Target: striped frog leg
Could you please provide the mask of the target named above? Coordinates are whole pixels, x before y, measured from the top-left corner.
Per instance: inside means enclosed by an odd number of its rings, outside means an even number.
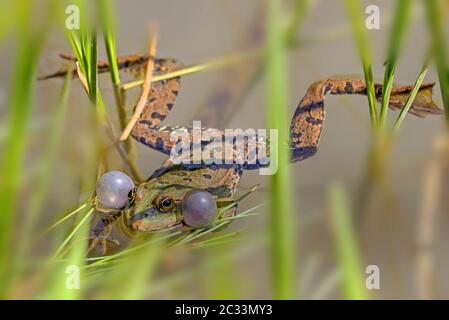
[[[172,89],[179,90],[179,80],[173,84],[163,83],[154,86],[155,94],[148,105],[148,109],[143,112],[133,133],[133,137],[144,144],[167,155],[177,155],[183,166],[190,169],[206,166],[212,169],[237,166],[245,170],[256,169],[269,166],[269,148],[264,137],[260,137],[256,134],[249,136],[247,131],[233,131],[231,135],[222,130],[210,128],[202,128],[196,132],[194,128],[182,127],[158,127],[160,123],[172,109],[175,96],[170,93]],[[363,80],[349,78],[345,79],[334,79],[330,78],[313,83],[309,88],[297,107],[291,122],[290,133],[291,161],[295,162],[303,160],[312,156],[317,152],[319,141],[323,128],[325,117],[324,100],[326,95],[356,94],[367,95],[366,85]],[[432,99],[433,82],[422,85],[408,113],[420,117],[436,114],[442,114],[442,110],[438,108]],[[396,86],[392,88],[389,108],[402,109],[414,86]],[[154,173],[153,177],[158,176],[174,165],[173,159],[169,158],[160,169]],[[195,158],[195,149],[210,155],[208,163],[202,158]],[[375,84],[376,99],[381,100],[382,94],[382,84]],[[174,140],[171,135],[176,132],[183,135],[183,139]],[[183,147],[192,151],[186,154],[179,154]],[[236,148],[236,141],[243,142],[243,148]],[[195,135],[200,136],[195,143]],[[239,141],[238,136],[244,137]],[[158,102],[158,95],[162,97]]]
[[[178,94],[180,83],[180,77],[152,82],[151,88],[146,105],[137,122],[133,128],[131,135],[137,140],[143,144],[162,153],[169,154],[172,146],[170,139],[170,134],[176,127],[165,127],[160,125],[172,109]],[[182,66],[173,59],[156,59],[154,70],[155,74],[167,73],[175,71]]]
[[[138,70],[139,72],[145,68],[147,63],[148,63],[149,57],[148,55],[136,54],[130,54],[132,55],[121,56],[117,58],[117,64],[119,70],[126,70],[131,71]],[[75,76],[77,70],[75,66],[71,68],[64,68],[53,73],[46,75],[38,77],[38,80],[45,80],[55,78],[65,77],[67,73],[71,73]],[[102,73],[109,72],[109,62],[105,60],[100,60],[97,64],[97,69],[98,73]],[[76,57],[72,55],[64,54],[60,54],[59,57],[64,60],[75,62],[77,61]]]
[[[367,93],[365,81],[357,79],[331,79],[333,78],[314,82],[308,89],[305,95],[301,100],[294,114],[291,124],[290,130],[292,157],[293,162],[300,161],[312,156],[317,152],[319,141],[323,128],[325,117],[324,100],[327,93],[336,95],[349,94],[355,94],[366,95]],[[419,117],[424,117],[428,115],[439,115],[444,112],[432,101],[432,90],[435,83],[427,83],[421,85],[417,95],[408,112]],[[389,107],[393,109],[402,109],[405,105],[408,96],[413,89],[413,86],[396,86],[392,88]],[[381,102],[382,96],[382,84],[375,84],[376,99]]]
[[[270,150],[265,138],[253,133],[249,136],[247,131],[232,131],[231,134],[218,129],[204,128],[197,130],[187,127],[168,127],[159,125],[173,108],[179,90],[180,82],[179,77],[153,82],[147,104],[132,132],[132,136],[137,140],[150,148],[168,155],[175,154],[184,167],[191,169],[205,166],[211,169],[237,167],[241,169],[257,169],[269,165]],[[308,89],[295,111],[290,128],[290,136],[291,158],[292,162],[300,161],[312,156],[317,152],[319,141],[323,128],[325,117],[324,100],[326,95],[356,94],[367,95],[366,84],[362,79],[346,78],[331,78],[314,82]],[[414,101],[408,112],[419,117],[424,117],[428,115],[439,115],[443,113],[432,99],[432,91],[434,83],[422,84]],[[119,68],[130,71],[139,76],[145,69],[149,57],[144,55],[130,55],[117,58]],[[393,86],[390,97],[389,107],[393,109],[402,109],[414,86]],[[173,59],[155,59],[155,74],[168,73],[178,69],[182,66]],[[164,172],[175,164],[170,157],[152,176],[157,176]],[[108,61],[99,61],[98,66],[99,73],[109,71]],[[199,151],[210,155],[213,162],[205,161],[201,156],[199,160],[194,157],[200,153],[194,151]],[[381,101],[382,93],[382,84],[375,84],[376,99]],[[63,77],[69,70],[64,70],[41,78]],[[182,147],[187,148],[193,152],[178,155]],[[236,148],[236,141],[242,141],[244,147]],[[173,134],[183,135],[183,139],[173,139]],[[68,56],[61,56],[65,59],[74,60],[75,58]],[[200,136],[199,140],[194,138]]]

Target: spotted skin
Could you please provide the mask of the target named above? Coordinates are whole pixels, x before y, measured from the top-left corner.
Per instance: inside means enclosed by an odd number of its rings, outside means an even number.
[[[312,156],[317,152],[319,141],[323,128],[325,117],[324,101],[325,95],[329,93],[334,95],[351,94],[357,94],[366,95],[366,86],[364,80],[354,79],[333,79],[331,78],[313,83],[309,88],[299,104],[293,117],[290,129],[292,156],[292,162],[300,161]],[[434,83],[421,84],[418,94],[408,112],[416,116],[421,117],[434,114],[436,115],[444,113],[432,100],[432,90]],[[392,88],[389,107],[393,109],[402,109],[404,106],[409,94],[412,90],[414,86],[397,86]],[[382,97],[382,85],[375,84],[376,99],[380,101]]]
[[[258,169],[269,165],[269,147],[263,138],[256,134],[247,136],[247,131],[235,131],[230,133],[218,129],[208,128],[201,128],[201,143],[195,143],[194,130],[189,127],[164,127],[158,126],[172,109],[180,85],[179,78],[175,78],[162,83],[157,83],[153,85],[152,95],[133,132],[133,137],[144,144],[158,151],[168,155],[174,150],[179,149],[183,146],[189,148],[192,152],[179,155],[178,160],[182,162],[184,167],[191,169],[206,166],[210,168],[228,168],[234,166],[238,166],[244,170]],[[325,117],[324,99],[327,94],[337,95],[350,94],[367,95],[366,86],[364,80],[349,78],[330,78],[313,83],[309,88],[297,107],[291,122],[290,133],[291,161],[295,162],[303,160],[312,156],[317,152],[320,138],[323,128]],[[432,99],[433,82],[422,85],[414,102],[409,110],[411,114],[421,117],[434,114],[442,114],[442,110],[437,107]],[[404,105],[409,94],[414,86],[396,86],[392,89],[390,101],[390,109],[401,109]],[[195,147],[217,159],[213,164],[204,162],[201,158],[199,163],[195,163],[194,152]],[[179,67],[172,59],[168,62],[161,60],[160,70],[168,72],[175,71]],[[169,169],[174,164],[169,160],[151,176],[155,177]],[[170,135],[174,132],[185,133],[187,139],[170,140]],[[382,85],[375,84],[376,99],[381,100],[382,94]],[[243,148],[235,148],[235,136],[242,138]]]
[[[193,189],[205,189],[215,196],[217,203],[224,205],[234,203],[236,188],[244,170],[257,169],[269,165],[269,146],[257,134],[249,136],[247,131],[233,131],[232,134],[218,129],[202,128],[197,132],[189,127],[172,127],[160,126],[173,107],[180,87],[179,77],[153,83],[147,104],[132,131],[132,135],[135,139],[157,151],[170,155],[174,147],[182,146],[194,149],[199,148],[201,152],[209,152],[222,163],[205,163],[203,158],[195,159],[192,152],[184,160],[189,160],[190,164],[175,165],[170,156],[148,180],[138,185],[134,191],[133,200],[124,209],[110,214],[110,218],[104,219],[92,229],[90,251],[100,244],[104,255],[107,241],[116,243],[116,239],[111,236],[112,226],[119,221],[126,221],[122,225],[126,232],[133,231],[154,231],[171,229],[177,227],[185,227],[180,204],[185,193]],[[314,82],[308,89],[295,111],[290,128],[291,162],[301,161],[314,155],[317,151],[325,119],[324,99],[327,94],[357,94],[366,95],[365,81],[351,78],[330,79]],[[408,112],[420,117],[443,113],[432,100],[432,89],[435,84],[423,84]],[[140,75],[145,69],[147,58],[137,55],[119,58],[119,66]],[[392,89],[390,103],[392,109],[402,109],[413,86],[397,86]],[[177,70],[182,66],[172,59],[155,59],[155,74],[161,74]],[[173,198],[176,204],[169,212],[159,212],[157,203],[160,198],[168,195]],[[172,141],[170,137],[173,132],[184,133],[188,139]],[[376,99],[380,100],[382,95],[382,85],[375,84]],[[243,148],[235,148],[236,137],[243,137]],[[236,211],[236,205],[224,212],[224,216],[233,216]],[[108,70],[107,63],[99,63],[99,70]],[[193,137],[201,132],[200,144]],[[58,77],[62,75],[56,73],[45,78]],[[196,164],[193,160],[200,160]]]
[[[173,145],[170,141],[170,134],[174,127],[161,127],[160,124],[172,109],[178,94],[180,83],[180,78],[171,78],[173,79],[164,80],[153,83],[150,91],[149,98],[144,109],[132,131],[132,136],[140,142],[158,151],[169,154]],[[171,72],[177,70],[181,67],[175,60],[169,59],[156,59],[154,73],[158,74]]]
[[[206,163],[201,158],[198,164],[195,160],[195,151],[177,158],[184,163],[183,166],[190,169],[206,166],[212,169],[238,167],[244,170],[258,169],[269,165],[270,150],[263,137],[253,134],[248,135],[246,131],[242,132],[235,131],[230,133],[218,129],[206,128],[201,128],[199,134],[189,127],[161,126],[162,122],[173,108],[180,86],[180,78],[174,78],[166,80],[153,82],[148,101],[144,110],[132,131],[132,136],[141,143],[167,155],[177,146],[184,146],[193,150],[198,149],[202,152],[209,152],[217,161],[213,163]],[[325,118],[324,99],[327,94],[339,95],[346,94],[355,94],[366,95],[366,86],[364,80],[347,77],[340,77],[317,81],[311,85],[297,107],[292,119],[290,130],[290,136],[291,158],[292,162],[300,161],[312,156],[317,152],[319,141],[323,128]],[[432,100],[432,91],[434,83],[421,84],[420,90],[408,112],[419,117],[443,113]],[[130,71],[136,76],[140,76],[144,73],[149,56],[135,54],[117,58],[119,69]],[[389,107],[393,109],[402,109],[414,86],[393,86],[390,97]],[[162,74],[178,70],[183,66],[173,59],[155,59],[155,74]],[[174,165],[169,158],[152,176],[158,176]],[[184,133],[187,138],[182,141],[172,141],[170,137],[173,132]],[[99,61],[98,66],[98,72],[105,72],[109,70],[107,61]],[[382,93],[382,84],[375,84],[376,99],[381,101]],[[68,70],[42,77],[42,79],[65,76]],[[235,148],[235,136],[243,139],[243,148]],[[195,133],[202,136],[199,145],[194,138]],[[64,59],[75,60],[73,56],[61,55]]]
[[[121,56],[117,58],[117,65],[120,70],[126,70],[132,73],[137,76],[144,70],[149,59],[149,55],[133,54],[131,55]],[[54,78],[65,77],[68,72],[72,73],[74,77],[77,71],[76,66],[72,68],[65,68],[50,74],[39,77],[38,76],[38,80],[45,80]],[[109,65],[108,61],[104,60],[100,60],[97,64],[98,73],[104,73],[109,71]],[[64,54],[59,54],[60,58],[69,61],[76,62],[77,60],[75,56]]]
[[[241,171],[236,168],[227,169],[223,168],[212,171],[206,167],[197,169],[190,171],[182,166],[173,167],[162,175],[148,180],[135,188],[134,192],[133,201],[124,211],[124,217],[127,227],[136,231],[158,231],[176,228],[190,228],[185,225],[182,210],[182,201],[186,193],[190,191],[199,189],[208,191],[216,200],[218,208],[229,208],[221,213],[221,217],[227,217],[234,216],[237,208],[236,204],[230,207],[228,205],[235,202],[236,189],[241,177]],[[164,211],[158,206],[160,200],[168,197],[176,204],[168,210]]]

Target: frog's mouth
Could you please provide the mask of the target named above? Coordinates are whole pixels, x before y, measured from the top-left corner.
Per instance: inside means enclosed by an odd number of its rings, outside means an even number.
[[[137,231],[157,231],[166,230],[174,226],[178,223],[176,217],[176,213],[162,213],[153,208],[150,208],[143,211],[134,214],[126,220],[129,227]]]

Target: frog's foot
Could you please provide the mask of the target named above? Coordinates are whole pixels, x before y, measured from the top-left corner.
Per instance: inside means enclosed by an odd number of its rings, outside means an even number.
[[[114,237],[112,233],[112,224],[108,224],[106,220],[100,220],[91,231],[90,238],[90,244],[85,255],[89,255],[93,250],[95,255],[97,254],[96,249],[99,244],[100,252],[99,254],[103,256],[107,253],[108,249],[108,242],[113,242],[116,246],[120,246],[120,242],[116,239]]]

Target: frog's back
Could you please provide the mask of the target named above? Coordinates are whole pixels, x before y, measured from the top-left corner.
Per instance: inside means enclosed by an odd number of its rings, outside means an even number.
[[[237,185],[240,179],[242,172],[239,168],[235,167],[227,168],[221,168],[213,169],[205,167],[194,169],[187,169],[181,166],[175,166],[160,176],[153,179],[158,188],[164,188],[170,185],[178,185],[194,189],[203,189],[220,198],[225,197],[233,198],[235,194]],[[148,181],[151,182],[152,178]]]

